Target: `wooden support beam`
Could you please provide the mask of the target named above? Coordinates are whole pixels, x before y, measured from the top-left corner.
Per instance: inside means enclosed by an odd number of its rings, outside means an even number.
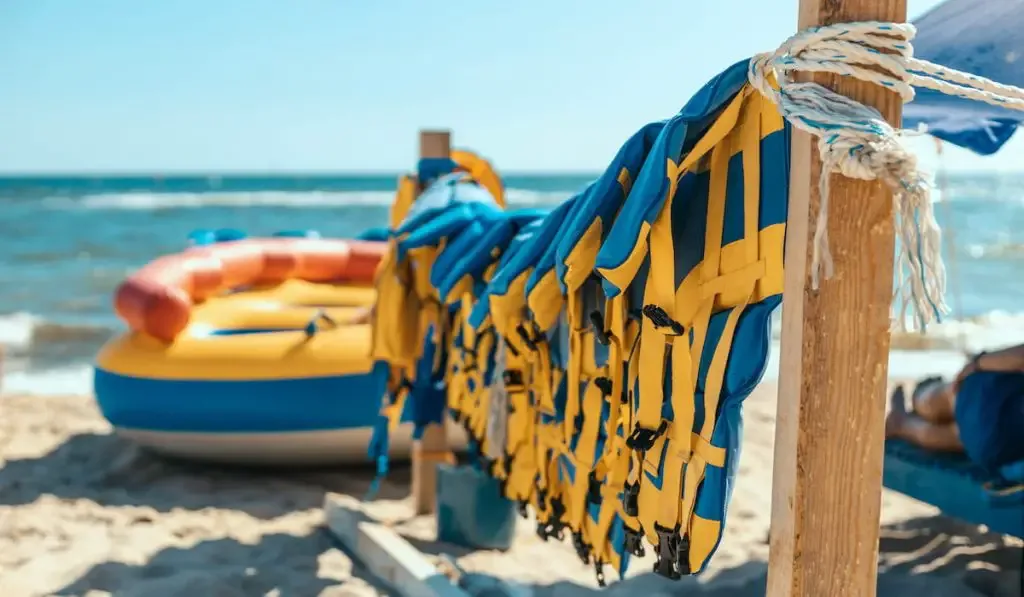
[[[427,425],[420,440],[414,441],[412,455],[412,488],[413,506],[415,514],[429,514],[434,512],[436,508],[437,467],[445,455],[449,453],[449,444],[445,424],[443,423]],[[419,138],[419,158],[448,158],[451,154],[451,133],[447,131],[421,131]],[[443,419],[447,418],[446,410]]]
[[[787,239],[781,362],[773,480],[768,597],[818,597],[826,595],[874,596],[876,591],[890,313],[893,286],[894,232],[891,196],[881,183],[856,181],[833,175],[830,197],[829,238],[835,266],[834,278],[822,281],[818,292],[811,289],[809,271],[814,222],[819,204],[818,185],[821,163],[811,136],[794,130]],[[855,21],[906,22],[906,0],[800,0],[799,28]],[[898,95],[869,83],[828,75],[815,75],[813,80],[876,109],[892,124],[900,123],[902,103]]]
[[[403,597],[469,597],[468,593],[455,585],[405,539],[392,529],[371,519],[363,510],[358,500],[349,496],[329,493],[325,498],[324,509],[326,523],[330,531],[342,544],[349,553],[354,555],[372,574],[392,587]]]
[[[451,155],[451,132],[443,130],[424,130],[419,132],[419,158],[449,158]]]

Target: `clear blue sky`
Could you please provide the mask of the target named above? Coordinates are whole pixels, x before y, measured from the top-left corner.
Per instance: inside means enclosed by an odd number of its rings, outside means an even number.
[[[482,151],[502,170],[596,170],[604,166],[622,141],[644,123],[671,115],[709,78],[736,60],[773,48],[795,30],[797,0],[518,0],[509,2],[446,0],[2,0],[0,10],[0,171],[399,170],[412,164],[418,128],[436,126],[453,128],[455,144]],[[1001,155],[983,160],[957,151],[949,160],[961,169],[1008,168],[1022,161],[1024,140],[1016,139]],[[937,4],[938,0],[910,0],[911,18]]]

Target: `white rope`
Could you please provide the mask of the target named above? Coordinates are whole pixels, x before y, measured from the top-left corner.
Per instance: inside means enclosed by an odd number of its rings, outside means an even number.
[[[892,189],[899,244],[897,259],[897,286],[894,293],[899,327],[905,328],[908,308],[914,307],[916,321],[922,328],[949,310],[944,301],[946,278],[941,252],[941,233],[932,213],[931,183],[918,169],[916,158],[903,143],[909,132],[896,130],[876,110],[838,94],[818,84],[793,82],[792,74],[797,71],[833,73],[848,76],[893,90],[906,102],[912,101],[915,87],[924,87],[944,93],[1013,109],[1024,110],[1024,90],[913,58],[911,40],[917,31],[911,24],[864,22],[817,27],[795,34],[773,53],[759,54],[751,60],[748,76],[752,85],[777,105],[785,118],[794,126],[816,136],[823,164],[820,185],[821,202],[815,229],[811,268],[813,288],[817,289],[822,267],[827,279],[834,272],[827,234],[829,181],[832,172],[863,180],[881,180]]]

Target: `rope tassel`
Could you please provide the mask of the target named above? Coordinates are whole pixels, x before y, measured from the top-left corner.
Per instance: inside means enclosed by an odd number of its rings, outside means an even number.
[[[946,276],[941,254],[941,232],[932,212],[931,183],[919,169],[916,157],[904,144],[908,134],[889,125],[878,111],[836,93],[816,83],[793,82],[792,72],[825,72],[849,76],[894,90],[907,102],[914,98],[914,85],[1010,107],[1016,101],[1024,110],[1024,95],[1014,99],[999,96],[1013,89],[914,59],[910,41],[916,32],[912,25],[868,22],[813,28],[793,36],[775,52],[757,55],[750,63],[749,80],[758,91],[773,101],[792,125],[817,137],[823,166],[819,186],[821,202],[815,229],[811,267],[812,287],[818,289],[822,269],[827,280],[834,272],[828,240],[829,182],[833,172],[861,180],[882,180],[892,191],[899,246],[897,254],[897,284],[894,295],[898,326],[906,329],[908,309],[913,308],[915,321],[921,329],[948,311],[944,300]]]

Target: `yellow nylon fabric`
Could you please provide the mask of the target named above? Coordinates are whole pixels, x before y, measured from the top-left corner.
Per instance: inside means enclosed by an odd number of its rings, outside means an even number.
[[[670,344],[671,398],[673,416],[666,431],[643,457],[645,471],[663,477],[660,489],[641,481],[639,521],[649,542],[657,546],[669,531],[688,547],[687,561],[681,564],[683,574],[700,569],[718,541],[721,523],[699,518],[693,513],[708,466],[725,467],[726,451],[711,444],[737,322],[746,307],[781,286],[781,262],[771,268],[763,256],[765,244],[779,243],[773,250],[782,250],[779,233],[759,230],[760,184],[760,143],[763,136],[780,128],[782,123],[764,115],[764,100],[758,94],[740,93],[704,138],[714,143],[698,144],[673,173],[681,177],[704,157],[698,150],[710,149],[710,184],[703,260],[668,297],[663,278],[675,279],[671,267],[673,251],[669,200],[652,228],[650,246],[652,268],[645,296],[669,315],[674,326],[657,326],[647,317],[641,337],[640,410],[660,413],[665,341]],[[744,184],[743,238],[726,247],[722,246],[727,184],[731,156],[741,152]],[[698,430],[694,430],[696,383],[708,341],[708,326],[713,314],[728,310],[722,335],[715,340],[703,387],[703,420]],[[643,345],[652,346],[645,361]],[[761,284],[770,274],[778,278]],[[662,225],[669,231],[659,234]]]

